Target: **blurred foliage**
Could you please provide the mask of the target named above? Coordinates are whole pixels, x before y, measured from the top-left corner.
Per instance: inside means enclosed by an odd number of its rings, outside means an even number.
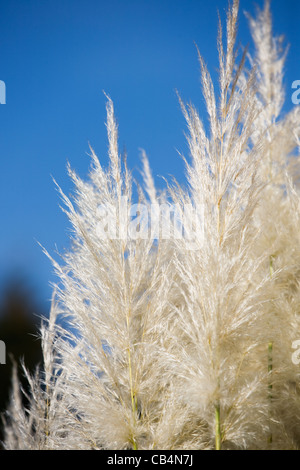
[[[0,365],[0,413],[2,414],[7,407],[10,394],[12,369],[12,361],[14,360],[18,363],[19,371],[19,375],[22,385],[26,391],[27,385],[23,373],[21,365],[22,359],[28,369],[33,372],[38,364],[42,362],[41,343],[39,336],[39,329],[41,312],[41,308],[38,306],[32,291],[28,288],[24,282],[17,280],[13,280],[3,289],[0,301],[0,340],[4,341],[6,346],[6,365]],[[2,422],[0,422],[0,442],[3,436]],[[25,397],[24,399],[24,406],[26,406]]]

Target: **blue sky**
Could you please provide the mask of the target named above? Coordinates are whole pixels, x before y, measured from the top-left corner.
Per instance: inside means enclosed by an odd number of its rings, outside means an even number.
[[[175,90],[186,100],[191,100],[205,119],[205,110],[200,88],[198,61],[194,42],[196,42],[211,71],[217,68],[216,36],[217,30],[217,8],[223,19],[228,0],[0,0],[0,79],[6,83],[6,105],[0,105],[0,287],[8,277],[16,275],[23,277],[37,290],[39,299],[45,303],[51,296],[50,281],[55,281],[51,265],[36,242],[37,239],[52,253],[56,245],[60,251],[68,247],[69,223],[59,207],[59,198],[51,178],[52,174],[67,194],[73,189],[65,172],[68,160],[83,178],[89,168],[88,143],[92,145],[103,165],[107,163],[107,141],[105,131],[105,98],[103,90],[111,96],[114,102],[120,130],[120,149],[127,148],[129,166],[133,169],[134,176],[138,177],[140,147],[146,150],[158,185],[162,184],[160,175],[172,174],[180,181],[184,181],[183,164],[175,149],[187,154],[184,135],[185,125],[178,103]],[[275,34],[283,34],[290,46],[286,67],[285,83],[287,92],[286,110],[291,109],[291,83],[300,78],[300,43],[299,36],[300,2],[295,0],[273,0],[272,5]],[[251,41],[243,9],[254,14],[254,2],[250,0],[241,1],[238,39],[245,45]]]

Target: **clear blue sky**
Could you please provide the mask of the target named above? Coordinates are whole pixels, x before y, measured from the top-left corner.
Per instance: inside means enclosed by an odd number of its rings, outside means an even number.
[[[176,151],[187,152],[183,133],[185,126],[175,93],[176,88],[184,99],[193,101],[204,118],[205,112],[199,84],[199,69],[194,42],[196,42],[211,71],[217,68],[216,34],[217,30],[217,8],[223,19],[228,0],[0,0],[0,79],[6,82],[7,104],[0,106],[0,217],[0,288],[5,279],[15,273],[26,278],[38,290],[40,301],[46,301],[51,295],[49,281],[54,281],[52,267],[35,240],[39,240],[51,253],[58,245],[59,251],[68,246],[68,222],[59,209],[59,198],[51,178],[52,174],[67,193],[73,189],[66,175],[66,160],[84,177],[89,168],[88,141],[92,145],[101,161],[106,165],[105,100],[102,90],[106,91],[114,100],[120,131],[120,148],[127,148],[129,165],[138,177],[139,149],[144,148],[148,154],[156,181],[160,184],[159,175],[172,174],[183,182],[183,165]],[[296,0],[272,0],[275,33],[284,34],[287,42],[291,44],[286,67],[287,109],[291,108],[291,83],[300,77],[300,42],[299,38],[300,2]],[[254,1],[241,0],[239,39],[243,45],[248,43],[250,38],[243,10],[254,13]]]

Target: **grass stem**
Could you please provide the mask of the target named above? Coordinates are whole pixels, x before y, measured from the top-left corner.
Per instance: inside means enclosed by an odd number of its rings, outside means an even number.
[[[218,402],[215,406],[215,450],[221,450],[221,430],[220,411],[220,403]]]

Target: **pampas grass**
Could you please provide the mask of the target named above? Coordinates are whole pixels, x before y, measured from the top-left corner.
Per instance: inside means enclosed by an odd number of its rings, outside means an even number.
[[[300,409],[299,368],[292,360],[292,344],[300,338],[299,310],[300,306],[300,197],[298,185],[299,164],[298,153],[299,107],[282,116],[284,99],[283,70],[286,53],[279,39],[273,37],[270,1],[254,17],[248,16],[255,49],[253,58],[245,49],[241,54],[236,48],[239,1],[234,0],[227,13],[226,30],[218,23],[219,83],[215,85],[199,51],[202,86],[208,117],[208,125],[202,122],[195,107],[178,98],[187,124],[189,155],[186,159],[187,190],[173,180],[163,192],[156,190],[146,154],[142,154],[144,186],[137,188],[138,201],[133,200],[134,189],[131,174],[118,148],[118,133],[112,100],[107,96],[108,169],[103,169],[92,149],[89,179],[84,181],[68,168],[75,187],[74,198],[70,198],[57,186],[72,228],[71,249],[58,260],[44,250],[53,263],[58,279],[48,324],[43,323],[41,330],[44,364],[32,378],[24,368],[31,390],[28,409],[23,408],[16,369],[13,376],[11,403],[5,418],[5,449],[298,449],[300,445]],[[173,224],[168,218],[173,213]]]

